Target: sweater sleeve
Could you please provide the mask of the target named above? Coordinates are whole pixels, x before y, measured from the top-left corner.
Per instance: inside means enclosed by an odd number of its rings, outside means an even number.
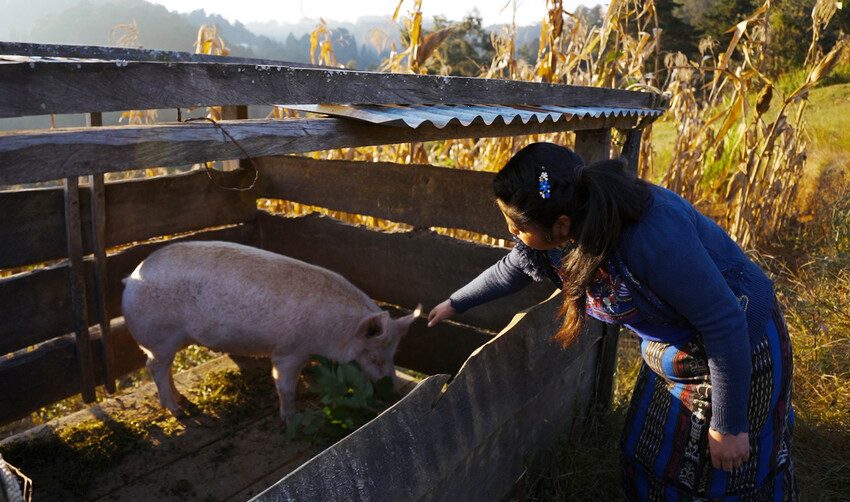
[[[452,307],[459,313],[474,307],[518,291],[532,282],[532,278],[524,272],[520,264],[521,260],[519,248],[515,247],[505,256],[474,279],[451,295],[450,300]]]
[[[673,205],[662,205],[647,212],[625,251],[636,275],[657,295],[688,320],[702,338],[707,353],[712,391],[712,414],[710,427],[721,432],[735,434],[749,430],[748,409],[752,367],[746,314],[726,282],[721,272],[701,242],[694,217],[698,214]]]

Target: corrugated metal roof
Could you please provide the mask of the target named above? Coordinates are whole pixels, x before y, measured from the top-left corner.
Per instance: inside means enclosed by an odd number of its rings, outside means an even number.
[[[564,107],[544,105],[534,106],[474,105],[327,105],[323,104],[309,105],[292,105],[280,104],[279,106],[299,111],[317,113],[338,117],[351,118],[377,124],[417,128],[426,122],[438,128],[443,128],[453,123],[468,126],[476,122],[490,125],[498,121],[508,125],[517,121],[527,124],[533,121],[540,123],[547,121],[557,122],[584,118],[649,117],[656,118],[664,112],[659,109],[643,109],[600,107]]]

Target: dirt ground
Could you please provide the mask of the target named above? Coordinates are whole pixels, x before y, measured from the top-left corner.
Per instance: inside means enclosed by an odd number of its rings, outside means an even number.
[[[270,366],[267,360],[240,361],[241,368],[228,357],[221,357],[175,376],[179,390],[192,402],[188,416],[177,419],[159,407],[153,384],[147,384],[102,402],[93,407],[45,424],[0,442],[0,452],[6,460],[33,480],[33,500],[245,500],[257,494],[305,462],[328,445],[314,444],[305,438],[288,440],[278,413],[278,400],[270,374]],[[317,400],[308,396],[303,378],[296,406],[299,411],[317,406]]]

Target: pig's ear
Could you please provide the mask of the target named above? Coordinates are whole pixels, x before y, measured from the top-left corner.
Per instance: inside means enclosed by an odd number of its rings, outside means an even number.
[[[386,334],[386,326],[389,315],[385,310],[380,312],[368,315],[361,320],[356,333],[358,337],[371,338],[377,338],[385,334]]]
[[[423,308],[422,304],[418,304],[417,307],[412,314],[396,319],[396,323],[404,330],[402,334],[406,333],[412,323],[421,315]]]

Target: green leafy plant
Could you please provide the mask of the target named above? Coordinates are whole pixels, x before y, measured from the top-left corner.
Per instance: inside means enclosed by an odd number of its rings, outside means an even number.
[[[321,408],[297,413],[289,421],[286,432],[288,438],[305,437],[314,443],[330,442],[340,439],[373,418],[395,398],[392,377],[384,377],[373,383],[366,377],[357,362],[339,363],[320,356],[311,356],[318,364],[309,366],[306,370],[309,382],[309,391],[321,397]]]

